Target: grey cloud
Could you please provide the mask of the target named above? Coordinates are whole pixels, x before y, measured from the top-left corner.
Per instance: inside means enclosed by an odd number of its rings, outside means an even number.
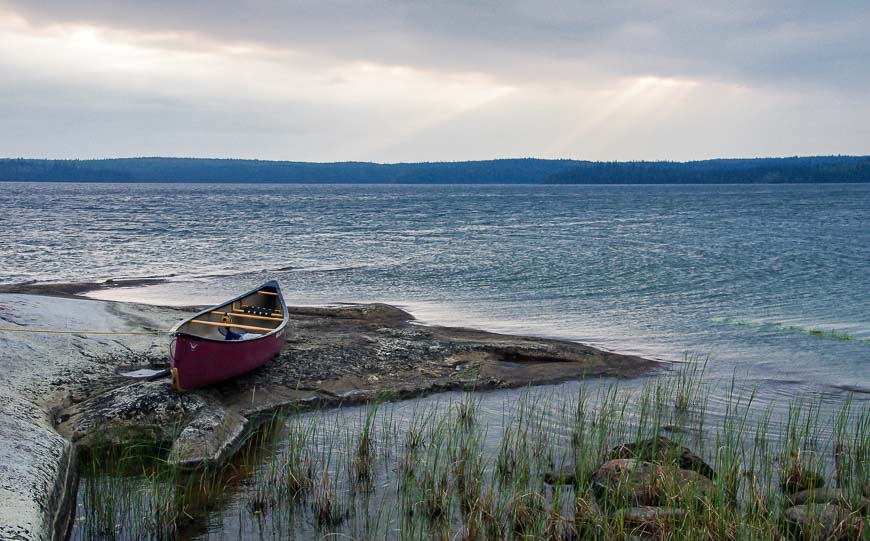
[[[827,85],[857,90],[870,81],[870,9],[865,2],[724,2],[720,3],[635,1],[631,2],[475,2],[381,1],[307,2],[199,0],[185,2],[92,0],[83,2],[49,1],[35,2],[5,1],[7,7],[42,25],[54,22],[87,22],[146,31],[193,32],[221,41],[251,41],[274,47],[314,51],[343,59],[486,73],[513,82],[537,78],[560,78],[570,81],[577,65],[592,66],[600,73],[670,77],[709,78],[740,84],[774,85],[778,84]]]
[[[268,103],[227,97],[214,104],[195,99],[171,98],[102,89],[98,94],[86,87],[62,89],[32,83],[4,86],[0,92],[0,145],[4,156],[81,158],[148,155],[285,159],[307,161],[371,160],[384,162],[477,159],[530,156],[596,159],[700,159],[708,157],[811,154],[867,154],[870,137],[870,105],[860,101],[813,100],[816,106],[754,102],[754,96],[711,103],[709,95],[690,95],[672,115],[657,110],[617,115],[585,132],[573,133],[589,112],[570,109],[573,96],[510,96],[502,102],[493,102],[460,116],[408,131],[404,118],[412,113],[307,103]]]

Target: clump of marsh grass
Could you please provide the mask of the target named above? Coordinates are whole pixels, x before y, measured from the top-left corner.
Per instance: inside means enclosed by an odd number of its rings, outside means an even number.
[[[332,486],[328,473],[324,471],[317,487],[314,502],[314,513],[318,527],[322,528],[335,527],[345,520],[348,515],[348,511],[341,504],[337,493]]]
[[[295,501],[312,490],[315,485],[315,462],[311,446],[315,428],[312,423],[305,424],[300,421],[297,415],[287,421],[287,428],[284,459],[283,464],[283,492],[288,501]]]
[[[423,494],[422,505],[426,515],[429,519],[434,521],[442,519],[446,517],[449,511],[451,492],[448,477],[448,471],[443,470],[432,472],[426,470],[420,482],[420,489]]]
[[[716,431],[716,458],[715,462],[717,466],[716,476],[718,483],[720,502],[727,506],[733,507],[737,505],[739,487],[741,480],[741,470],[747,426],[748,415],[755,396],[755,392],[750,392],[748,396],[738,389],[736,383],[736,378],[733,376],[726,397],[726,409],[722,422],[722,426]]]
[[[698,394],[703,387],[703,382],[709,360],[709,356],[702,357],[696,354],[691,354],[687,352],[684,356],[683,362],[677,371],[676,390],[674,394],[674,406],[677,411],[686,412],[698,405]]]
[[[249,435],[239,454],[243,457],[242,464],[246,465],[264,461],[264,467],[256,468],[250,475],[253,481],[248,500],[248,508],[254,515],[261,515],[277,504],[282,492],[280,488],[282,484],[282,463],[279,450],[280,442],[279,436],[284,427],[283,417],[276,413],[267,418],[257,429]]]
[[[421,415],[416,411],[411,417],[410,421],[404,433],[402,454],[399,465],[402,476],[406,481],[412,480],[414,478],[419,456],[425,446],[425,435],[423,427],[431,420],[431,414]]]
[[[538,492],[533,491],[531,492],[517,494],[508,502],[507,507],[509,511],[508,521],[512,531],[517,534],[523,536],[527,535],[538,538],[542,536],[545,523],[549,515],[546,508],[544,496]]]
[[[496,467],[496,473],[499,480],[503,483],[508,483],[516,476],[518,471],[521,467],[521,456],[520,445],[518,444],[519,438],[512,428],[508,427],[504,433],[497,458]]]
[[[109,466],[114,460],[100,450],[89,454],[84,467],[86,478],[84,485],[85,495],[85,501],[91,504],[86,507],[86,515],[81,518],[81,522],[86,526],[87,535],[93,537],[113,537],[118,523],[117,519],[122,503],[122,499],[127,489],[121,480],[115,477]]]
[[[464,399],[456,405],[456,410],[460,426],[465,430],[469,430],[475,423],[477,418],[477,413],[478,400],[473,393],[469,392]]]
[[[835,476],[840,487],[846,489],[853,501],[857,501],[862,496],[870,498],[870,409],[864,408],[858,412],[854,412],[854,402],[851,395],[844,403],[836,419],[834,434],[834,462]]]
[[[787,493],[795,493],[803,490],[821,487],[824,483],[824,479],[821,473],[821,454],[816,451],[820,437],[821,427],[819,423],[821,404],[817,401],[807,401],[799,398],[789,404],[784,445],[780,454],[781,472],[781,486]]]
[[[366,409],[362,428],[357,438],[352,463],[356,481],[365,485],[371,481],[374,458],[374,450],[375,446],[373,425],[378,411],[378,405],[375,403]]]
[[[588,488],[583,488],[576,496],[574,500],[572,529],[577,539],[600,539],[602,534],[606,527],[606,521],[595,502],[593,494]]]
[[[503,539],[505,535],[505,528],[501,517],[502,512],[499,506],[499,499],[492,488],[488,488],[480,493],[476,499],[471,502],[472,504],[464,518],[465,528],[463,539],[470,540],[480,540]]]

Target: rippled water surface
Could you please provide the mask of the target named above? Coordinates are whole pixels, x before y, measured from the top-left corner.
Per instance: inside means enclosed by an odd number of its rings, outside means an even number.
[[[101,281],[112,278],[167,277],[166,282],[144,287],[109,289],[93,294],[102,298],[188,305],[216,302],[272,277],[280,280],[290,305],[377,301],[402,305],[426,323],[470,325],[500,331],[559,337],[668,361],[680,361],[687,352],[711,358],[706,375],[711,427],[723,417],[731,378],[744,392],[756,392],[750,409],[758,414],[773,403],[772,437],[777,437],[790,400],[805,393],[823,404],[825,416],[836,412],[849,392],[854,392],[856,411],[867,411],[870,396],[870,185],[734,186],[412,186],[3,184],[0,193],[0,283]],[[223,508],[211,511],[187,537],[231,538],[250,535],[273,538],[314,535],[307,514],[297,526],[268,526],[251,519],[249,488],[231,490]],[[481,422],[492,428],[494,449],[505,415],[515,414],[519,390],[481,394]],[[447,393],[398,404],[384,410],[404,425],[419,407],[447,408],[462,395]],[[318,425],[358,428],[365,410],[349,408],[318,414]],[[581,384],[571,382],[542,389],[554,413],[575,399]],[[553,433],[564,436],[571,430],[556,414],[547,412]],[[650,383],[649,378],[619,383],[623,388],[637,389]],[[86,490],[79,490],[79,513],[87,507]],[[72,538],[88,538],[78,521]],[[380,507],[397,505],[385,495]],[[612,382],[585,382],[595,388]],[[395,482],[388,471],[384,483]]]
[[[425,322],[475,325],[495,330],[555,336],[667,360],[679,360],[687,350],[712,355],[712,371],[762,387],[771,396],[790,396],[798,389],[837,394],[845,388],[868,393],[870,383],[870,185],[657,186],[413,186],[4,184],[0,197],[2,236],[0,243],[0,282],[97,281],[112,278],[169,277],[168,283],[141,288],[103,291],[102,297],[180,304],[213,302],[273,276],[281,281],[290,303],[381,301],[403,305]]]

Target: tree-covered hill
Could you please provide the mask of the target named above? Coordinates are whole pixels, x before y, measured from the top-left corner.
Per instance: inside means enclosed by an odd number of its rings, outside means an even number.
[[[825,157],[763,158],[753,159],[718,159],[688,162],[607,162],[585,163],[549,177],[546,182],[557,183],[631,184],[645,183],[801,183],[870,182],[870,157],[829,156]]]
[[[221,159],[167,158],[126,158],[98,160],[56,160],[0,159],[0,180],[7,181],[148,182],[230,182],[303,183],[536,183],[584,162],[564,160],[519,159],[461,162],[380,164],[362,162],[319,163]]]
[[[553,183],[569,184],[648,183],[789,183],[812,182],[870,182],[870,157],[828,156],[810,157],[742,159],[719,159],[689,162],[597,162],[572,160],[512,159],[477,161],[380,164],[364,162],[321,163],[223,159],[171,158],[155,157],[89,160],[0,159],[0,181],[79,182],[169,182],[300,183],[478,183],[482,184]]]

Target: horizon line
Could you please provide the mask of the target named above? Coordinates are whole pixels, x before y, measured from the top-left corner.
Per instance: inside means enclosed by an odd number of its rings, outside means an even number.
[[[72,158],[19,157],[0,157],[0,161],[50,161],[87,162],[121,160],[145,160],[149,159],[178,160],[227,161],[286,163],[331,165],[336,164],[364,164],[388,166],[393,165],[438,164],[450,164],[529,160],[540,161],[565,161],[597,164],[618,163],[659,163],[686,164],[713,161],[741,161],[764,160],[808,159],[817,158],[870,158],[870,154],[813,154],[799,155],[790,155],[742,157],[717,157],[685,160],[663,159],[640,159],[598,160],[578,158],[544,158],[532,156],[524,157],[509,157],[457,160],[435,160],[386,162],[355,160],[333,161],[311,161],[288,159],[277,159],[225,157],[171,156],[127,156]]]

